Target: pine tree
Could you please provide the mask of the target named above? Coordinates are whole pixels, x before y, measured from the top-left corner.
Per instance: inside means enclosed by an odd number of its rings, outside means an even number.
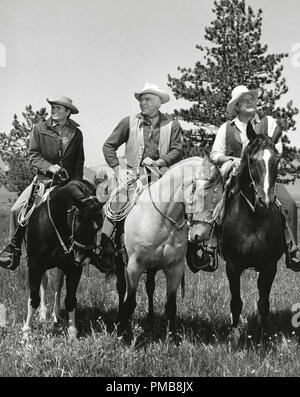
[[[0,182],[10,190],[18,193],[19,195],[30,183],[34,176],[34,172],[33,168],[29,163],[29,156],[28,152],[30,133],[34,124],[38,123],[45,120],[47,116],[46,107],[34,112],[31,105],[27,105],[22,115],[25,121],[21,123],[15,113],[12,124],[13,128],[8,135],[4,133],[0,133],[0,154],[3,160],[8,166],[8,171],[2,171],[0,175]]]
[[[284,147],[281,175],[289,175],[288,181],[293,180],[300,173],[295,166],[287,166],[294,157],[297,149],[289,147],[290,142],[286,134],[288,131],[295,130],[295,121],[292,117],[298,113],[291,100],[285,107],[279,107],[275,104],[288,90],[285,78],[282,76],[283,68],[281,61],[289,55],[285,53],[275,54],[267,54],[268,45],[262,45],[261,40],[263,13],[260,8],[256,15],[252,8],[246,5],[244,0],[220,0],[214,2],[213,12],[216,17],[205,30],[204,38],[211,43],[206,48],[199,45],[195,46],[201,53],[202,60],[197,61],[194,68],[177,67],[181,74],[180,78],[168,76],[168,84],[177,99],[181,98],[193,103],[189,109],[174,110],[174,115],[180,119],[191,123],[201,128],[193,133],[189,131],[185,136],[186,144],[186,156],[190,153],[199,137],[207,135],[201,126],[206,125],[212,125],[219,126],[227,120],[226,106],[231,97],[231,90],[238,85],[245,85],[250,89],[259,88],[260,94],[258,105],[260,115],[269,115],[274,117],[280,124],[284,133],[283,137]],[[204,139],[197,152],[210,149],[214,136]]]

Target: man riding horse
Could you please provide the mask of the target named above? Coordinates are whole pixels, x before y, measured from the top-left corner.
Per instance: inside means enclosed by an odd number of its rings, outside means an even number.
[[[168,102],[170,98],[168,94],[156,85],[151,83],[146,83],[142,91],[135,93],[135,98],[138,100],[141,112],[135,115],[126,117],[121,120],[112,133],[105,142],[103,146],[103,152],[106,162],[114,171],[118,183],[122,183],[128,179],[128,171],[133,178],[138,174],[144,174],[144,167],[146,166],[148,170],[152,170],[156,174],[164,174],[171,165],[181,160],[182,154],[181,127],[178,121],[173,119],[168,115],[160,112],[161,105]],[[102,230],[103,234],[111,239],[115,226],[106,218]],[[125,153],[126,167],[122,168],[116,153],[117,149],[125,143],[126,144]],[[116,203],[115,210],[124,205],[124,203]],[[101,255],[102,261],[105,254],[103,251]],[[111,262],[111,258],[105,258]]]
[[[82,133],[78,128],[79,125],[74,121],[70,119],[70,115],[79,113],[78,109],[74,106],[71,99],[64,96],[46,100],[51,106],[51,117],[46,121],[35,125],[30,136],[29,149],[29,160],[36,170],[39,182],[45,182],[51,179],[55,175],[60,173],[63,169],[67,171],[68,175],[71,179],[83,179],[84,154]],[[0,266],[7,269],[13,270],[17,268],[20,263],[21,249],[21,245],[26,228],[18,223],[18,216],[24,204],[28,203],[33,187],[32,182],[21,194],[11,209],[10,216],[10,242],[1,253],[0,258]]]
[[[247,87],[241,85],[234,88],[232,92],[232,97],[227,106],[227,111],[231,117],[231,120],[223,124],[218,131],[212,149],[210,156],[211,160],[220,167],[220,171],[225,178],[240,165],[242,152],[248,144],[249,140],[246,133],[247,123],[250,121],[254,129],[259,127],[261,120],[256,112],[257,108],[258,90],[248,90]],[[286,261],[287,267],[295,271],[300,271],[300,254],[297,242],[297,208],[295,202],[286,189],[282,184],[277,184],[277,197],[280,204],[281,211],[284,224],[286,243]],[[263,120],[267,120],[267,129],[269,137],[277,134],[281,135],[281,130],[274,118],[268,116]],[[279,153],[282,153],[282,143],[279,141],[276,146]]]

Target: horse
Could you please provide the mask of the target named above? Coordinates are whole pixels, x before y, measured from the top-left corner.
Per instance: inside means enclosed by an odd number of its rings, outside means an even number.
[[[77,337],[77,330],[75,320],[75,312],[77,303],[76,292],[82,271],[82,267],[88,264],[94,259],[95,241],[97,233],[101,228],[103,223],[102,205],[95,196],[95,187],[89,182],[85,180],[71,180],[53,189],[46,200],[39,205],[33,212],[29,220],[27,228],[27,259],[30,296],[28,300],[28,309],[26,321],[23,330],[25,336],[31,331],[32,315],[39,306],[40,302],[39,290],[43,274],[48,270],[55,267],[59,268],[66,276],[66,291],[65,306],[69,316],[69,324],[68,333],[70,337]]]
[[[125,275],[125,291],[118,290],[121,304],[118,316],[118,329],[121,334],[128,329],[130,319],[136,307],[136,292],[140,277],[143,272],[147,272],[148,278],[146,284],[146,288],[149,300],[149,316],[153,319],[153,303],[154,281],[155,275],[158,270],[163,270],[167,282],[165,311],[167,319],[167,331],[173,334],[175,330],[176,304],[176,295],[180,282],[184,292],[184,273],[189,230],[192,225],[188,220],[189,214],[203,211],[203,197],[206,185],[211,185],[211,178],[204,178],[203,174],[212,167],[215,173],[216,167],[199,157],[193,157],[182,161],[174,165],[157,181],[145,187],[137,199],[136,203],[126,217],[124,225],[124,243],[128,258],[127,265],[124,269]]]
[[[258,311],[258,324],[262,336],[269,310],[269,297],[273,281],[277,271],[277,262],[285,250],[283,222],[279,207],[276,203],[276,180],[280,156],[275,146],[279,137],[268,137],[264,122],[260,124],[260,128],[256,134],[250,121],[247,126],[247,134],[249,142],[243,154],[237,174],[232,180],[230,187],[226,194],[224,214],[220,232],[220,241],[221,251],[226,263],[226,269],[231,295],[231,301],[230,305],[232,316],[232,340],[234,345],[238,345],[240,333],[238,326],[243,304],[240,295],[240,275],[247,268],[254,268],[259,274],[257,285],[259,290]]]

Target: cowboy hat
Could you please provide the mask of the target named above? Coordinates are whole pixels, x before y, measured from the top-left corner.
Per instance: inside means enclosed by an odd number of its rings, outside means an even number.
[[[232,114],[235,108],[236,103],[245,95],[248,94],[252,95],[256,102],[257,102],[258,98],[258,90],[249,90],[246,86],[240,85],[238,86],[236,86],[232,91],[232,97],[230,101],[228,102],[227,107],[226,109],[229,114]]]
[[[71,110],[71,114],[78,114],[79,112],[77,108],[73,105],[73,101],[70,98],[62,96],[58,96],[52,99],[50,99],[46,98],[46,100],[50,105],[55,104],[61,105]]]
[[[155,84],[149,83],[145,83],[145,85],[142,91],[134,94],[136,99],[139,101],[142,94],[151,94],[159,96],[162,104],[167,102],[170,100],[170,96],[164,91],[159,88],[160,87]]]

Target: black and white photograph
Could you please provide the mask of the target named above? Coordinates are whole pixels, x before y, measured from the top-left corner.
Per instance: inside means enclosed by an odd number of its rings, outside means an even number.
[[[0,0],[0,378],[96,378],[99,392],[137,394],[151,392],[199,393],[204,378],[279,378],[300,376],[300,197],[300,1],[293,0],[135,0]]]

